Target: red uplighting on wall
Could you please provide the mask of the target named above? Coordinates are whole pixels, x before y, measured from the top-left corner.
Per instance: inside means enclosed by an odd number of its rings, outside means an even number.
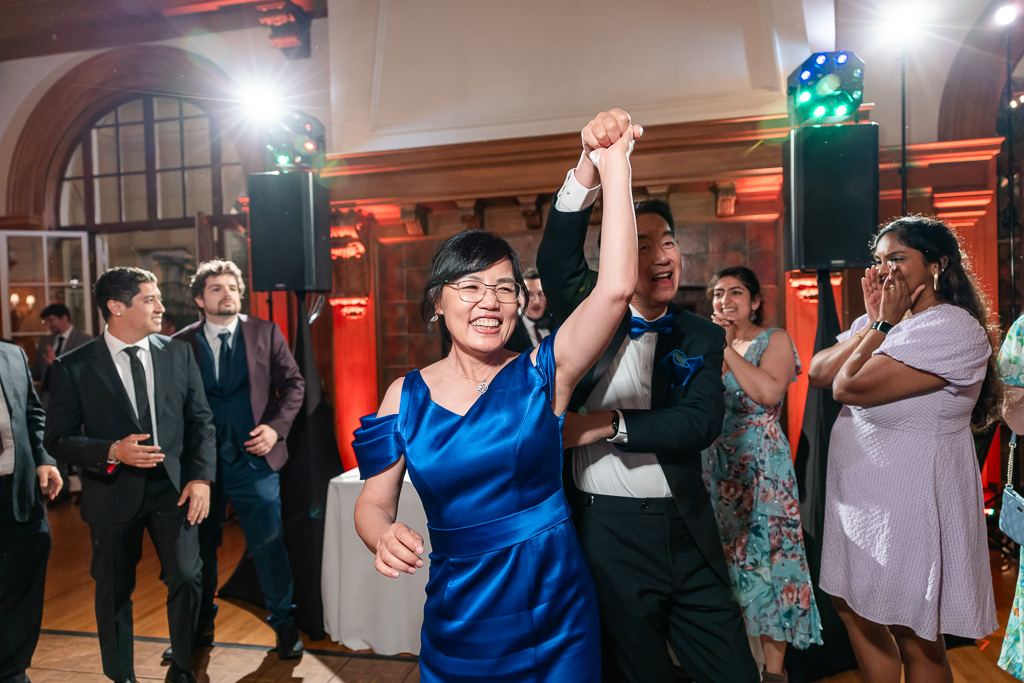
[[[329,299],[330,305],[334,307],[340,307],[341,314],[346,318],[360,318],[365,316],[369,301],[369,297],[338,297]]]
[[[366,251],[366,249],[362,242],[354,241],[342,247],[335,247],[331,248],[331,253],[332,259],[345,258],[361,258]]]
[[[819,294],[817,279],[814,277],[794,277],[789,280],[790,287],[796,290],[795,293],[798,299],[806,303],[816,303]],[[837,274],[830,275],[830,281],[833,287],[839,286],[842,281],[842,276]]]

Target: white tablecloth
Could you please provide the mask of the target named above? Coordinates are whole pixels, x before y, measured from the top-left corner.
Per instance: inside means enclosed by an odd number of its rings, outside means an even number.
[[[375,570],[373,556],[356,534],[353,518],[354,504],[362,486],[357,470],[351,470],[331,480],[328,493],[322,571],[322,592],[325,629],[332,639],[353,650],[372,649],[376,654],[391,655],[405,653],[420,654],[420,632],[428,573],[430,548],[425,515],[420,499],[406,475],[400,499],[398,519],[424,536],[424,567],[414,575],[402,574],[396,579],[387,578]]]

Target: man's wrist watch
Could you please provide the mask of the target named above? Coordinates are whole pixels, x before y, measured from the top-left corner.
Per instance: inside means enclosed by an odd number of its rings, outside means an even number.
[[[870,329],[879,331],[884,335],[886,335],[893,329],[895,325],[886,321],[882,320],[878,320],[873,322]]]
[[[612,421],[611,425],[613,430],[613,434],[611,438],[614,438],[618,434],[619,430],[619,423],[620,425],[619,415],[618,411],[612,410]]]

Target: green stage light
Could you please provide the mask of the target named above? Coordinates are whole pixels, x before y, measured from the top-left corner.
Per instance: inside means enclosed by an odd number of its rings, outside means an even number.
[[[297,170],[308,170],[319,171],[326,158],[325,126],[315,118],[300,111],[281,112],[274,121],[267,123],[263,130],[263,138],[266,142],[265,168],[285,172]]]
[[[838,123],[856,118],[863,96],[863,61],[853,53],[848,51],[814,53],[788,76],[788,111],[792,127],[796,127],[806,123]]]

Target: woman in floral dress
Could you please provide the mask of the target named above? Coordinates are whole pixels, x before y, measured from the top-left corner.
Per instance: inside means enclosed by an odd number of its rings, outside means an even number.
[[[801,649],[821,642],[821,629],[803,544],[797,489],[789,444],[778,423],[786,390],[801,369],[793,342],[786,330],[762,328],[762,310],[758,279],[752,271],[742,266],[719,271],[707,288],[714,307],[712,319],[726,329],[724,376],[726,411],[722,436],[704,453],[704,481],[712,499],[735,594],[742,609],[749,635],[759,637],[765,656],[764,681],[785,681],[783,662],[787,642]]]
[[[1003,417],[1008,427],[1016,434],[1024,434],[1024,316],[1020,316],[1010,328],[998,354],[999,371],[1005,386]],[[1024,680],[1024,609],[1024,573],[1019,570],[1014,600],[1007,625],[998,664],[1002,668],[1020,680]],[[1021,460],[1018,454],[1015,471],[1019,471]],[[1019,444],[1017,449],[1019,454],[1024,444]],[[1019,556],[1024,560],[1024,546]],[[1018,566],[1024,566],[1023,560]]]

